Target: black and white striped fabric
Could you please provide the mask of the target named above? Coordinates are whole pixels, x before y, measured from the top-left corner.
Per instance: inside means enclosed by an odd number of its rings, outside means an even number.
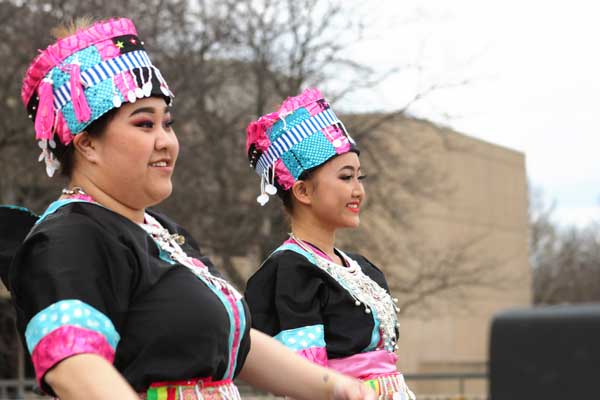
[[[311,135],[320,131],[326,127],[334,125],[341,122],[330,108],[329,108],[303,121],[299,124],[283,132],[269,147],[266,152],[262,154],[257,163],[256,168],[256,173],[261,175],[277,161],[283,154],[291,149],[295,145]]]
[[[153,66],[145,50],[137,50],[125,53],[117,57],[103,61],[81,72],[82,83],[87,87],[92,87],[123,72],[143,67],[152,68],[153,73],[157,74],[158,81],[164,82],[159,70]],[[54,91],[54,105],[55,109],[59,110],[67,104],[71,99],[70,83],[67,82]]]

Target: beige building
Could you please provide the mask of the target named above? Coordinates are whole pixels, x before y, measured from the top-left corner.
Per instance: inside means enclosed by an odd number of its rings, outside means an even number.
[[[465,255],[452,267],[479,272],[470,278],[476,280],[478,274],[483,277],[479,284],[466,285],[457,296],[452,296],[452,288],[446,295],[434,296],[430,303],[430,311],[420,316],[417,304],[409,316],[402,316],[399,346],[399,366],[406,374],[486,372],[491,317],[498,311],[512,307],[529,305],[531,301],[531,281],[528,257],[528,195],[524,154],[460,134],[451,130],[437,127],[426,121],[405,119],[397,123],[390,123],[386,128],[415,142],[427,142],[433,164],[444,173],[444,181],[448,183],[447,192],[438,200],[424,200],[413,218],[413,226],[426,240],[425,247],[435,251],[446,249],[449,255],[456,255],[453,251],[463,246]],[[417,393],[459,393],[458,381],[411,381],[411,385]],[[484,395],[487,391],[487,381],[474,379],[465,381],[465,393]],[[387,268],[404,268],[401,261]]]

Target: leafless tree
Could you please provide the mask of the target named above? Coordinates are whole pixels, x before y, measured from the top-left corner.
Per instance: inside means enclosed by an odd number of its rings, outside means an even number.
[[[24,114],[18,97],[20,80],[14,77],[22,74],[35,51],[50,42],[46,32],[60,21],[79,15],[106,17],[114,15],[134,15],[140,33],[177,95],[175,111],[176,127],[181,143],[181,154],[172,197],[161,207],[177,220],[183,221],[208,254],[215,257],[227,275],[242,288],[245,277],[234,260],[245,258],[256,264],[285,238],[287,227],[277,200],[258,208],[256,201],[258,179],[248,167],[243,150],[245,125],[252,119],[270,110],[285,97],[298,93],[301,88],[312,85],[327,86],[334,75],[344,71],[349,84],[336,90],[335,97],[342,96],[352,89],[371,85],[380,78],[371,70],[344,57],[346,46],[361,37],[360,21],[340,1],[314,0],[211,1],[155,0],[144,3],[126,0],[92,1],[88,2],[32,0],[28,2],[8,1],[0,2],[0,20],[15,21],[1,25],[4,40],[0,48],[6,63],[0,66],[2,111],[15,117],[0,122],[1,165],[7,173],[0,176],[1,202],[27,205],[39,212],[58,192],[64,181],[46,179],[42,170],[28,167],[37,154],[33,144],[31,123]],[[372,206],[390,221],[404,227],[403,234],[410,234],[410,215],[424,199],[442,199],[448,190],[443,174],[427,156],[428,144],[415,144],[406,136],[394,135],[395,146],[390,147],[386,123],[401,123],[407,107],[431,91],[446,87],[438,83],[417,94],[407,104],[399,105],[397,112],[356,118],[349,126],[361,147],[373,179]],[[413,259],[421,257],[413,245]]]
[[[345,57],[346,46],[362,37],[360,21],[341,0],[148,0],[143,2],[130,0],[92,0],[84,2],[73,0],[0,0],[0,58],[0,113],[5,116],[0,123],[0,203],[21,204],[40,213],[67,182],[59,178],[47,179],[42,168],[31,167],[39,152],[34,144],[32,124],[23,111],[20,96],[21,77],[34,54],[52,41],[48,34],[52,26],[76,16],[87,15],[98,18],[126,15],[133,16],[140,35],[177,96],[175,110],[176,128],[181,144],[181,152],[172,196],[161,208],[186,226],[204,249],[239,287],[244,287],[245,276],[236,260],[244,259],[254,266],[285,238],[287,227],[277,200],[261,208],[257,204],[258,179],[248,166],[244,152],[245,126],[250,120],[271,110],[282,100],[308,86],[324,87],[334,101],[358,88],[370,87],[386,77]],[[366,225],[364,230],[346,239],[349,248],[396,259],[399,268],[385,269],[395,294],[401,298],[402,311],[407,313],[440,294],[453,292],[459,296],[462,288],[487,285],[488,264],[470,262],[473,240],[442,252],[425,251],[413,233],[412,217],[423,200],[441,201],[452,188],[447,185],[444,175],[428,156],[430,144],[413,142],[408,136],[394,134],[390,140],[389,124],[402,124],[408,107],[432,91],[456,84],[435,84],[415,94],[414,98],[391,113],[358,116],[347,124],[363,151],[361,156],[371,175],[371,208],[381,218]],[[390,234],[385,241],[374,240],[375,234],[391,231],[403,238],[400,242]],[[334,76],[344,75],[346,85],[331,85]],[[402,228],[397,231],[390,228],[391,224]]]
[[[538,304],[549,304],[595,302],[600,301],[600,225],[595,221],[584,227],[561,227],[552,220],[554,205],[549,206],[544,203],[543,194],[540,190],[532,190],[530,194],[530,258],[533,270],[533,280],[534,302]]]
[[[440,155],[448,152],[469,150],[448,142],[445,129],[424,121],[417,121],[406,115],[385,116],[375,115],[349,115],[348,125],[353,133],[356,123],[359,127],[378,126],[358,139],[361,152],[361,165],[366,175],[367,202],[360,229],[341,233],[340,240],[348,248],[366,255],[384,270],[391,289],[397,298],[401,314],[420,317],[429,317],[436,314],[436,301],[442,300],[447,304],[453,304],[456,310],[467,307],[473,296],[473,288],[497,291],[514,282],[507,277],[503,280],[497,279],[503,268],[518,255],[510,253],[500,258],[489,255],[489,240],[492,232],[483,231],[473,235],[448,239],[443,245],[432,240],[420,226],[423,208],[426,203],[444,207],[457,189],[451,175],[439,165]]]

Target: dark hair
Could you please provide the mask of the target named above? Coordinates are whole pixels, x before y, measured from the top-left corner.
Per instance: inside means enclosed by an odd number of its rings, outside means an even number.
[[[292,214],[293,208],[293,196],[291,188],[285,190],[278,184],[275,178],[275,185],[277,188],[277,194],[282,201],[285,210],[290,214]],[[298,180],[302,180],[306,181],[311,179],[315,170],[319,168],[322,164],[312,168],[303,172],[298,178]]]
[[[62,176],[69,178],[72,176],[74,161],[74,145],[70,144],[66,146],[59,141],[56,141],[56,148],[52,150],[61,165],[61,169],[60,172]],[[114,118],[114,117],[119,108],[113,108],[87,126],[85,130],[90,137],[94,137],[96,138],[101,137],[110,121]]]

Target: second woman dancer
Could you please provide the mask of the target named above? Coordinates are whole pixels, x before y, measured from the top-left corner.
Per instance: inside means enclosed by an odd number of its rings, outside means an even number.
[[[379,399],[415,399],[396,367],[398,327],[395,300],[391,296],[383,273],[367,259],[357,254],[348,254],[334,247],[336,231],[342,228],[354,228],[359,225],[361,205],[365,198],[359,154],[354,142],[319,91],[309,88],[299,95],[285,100],[278,111],[264,116],[248,125],[246,149],[251,165],[261,178],[261,193],[256,200],[263,206],[275,192],[281,198],[291,226],[290,237],[268,257],[247,284],[246,298],[253,316],[253,327],[268,334],[311,361],[363,380],[376,391]]]

